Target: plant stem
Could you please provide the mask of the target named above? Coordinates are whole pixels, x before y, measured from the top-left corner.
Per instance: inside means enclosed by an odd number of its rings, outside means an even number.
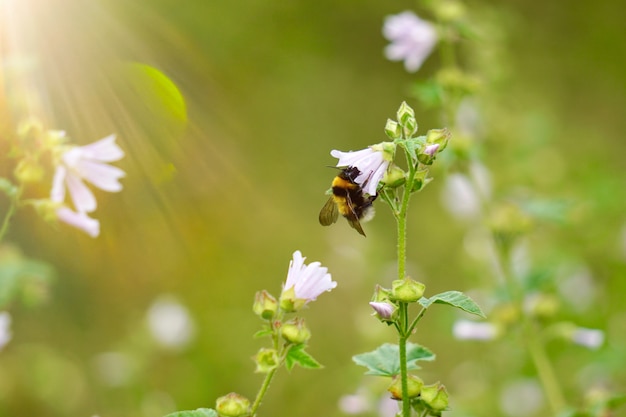
[[[257,411],[266,392],[269,387],[270,383],[278,368],[275,368],[267,374],[259,391],[252,406],[250,415],[253,417],[255,416]]]
[[[496,242],[499,256],[497,258],[498,266],[514,302],[521,316],[521,323],[522,337],[537,372],[537,374],[542,385],[553,415],[559,414],[565,407],[566,403],[558,379],[546,352],[544,347],[540,341],[532,320],[525,312],[523,306],[524,291],[520,284],[516,281],[512,271],[506,266],[510,264],[509,256],[509,251],[504,247]]]
[[[10,220],[15,213],[18,203],[20,197],[22,192],[22,187],[20,186],[15,194],[11,196],[10,200],[10,204],[8,209],[3,220],[2,225],[0,229],[0,242],[2,241],[8,229],[9,223],[10,225]]]
[[[410,402],[408,398],[408,377],[406,347],[407,339],[409,335],[406,331],[407,330],[408,314],[408,303],[400,302],[400,308],[401,332],[399,338],[399,353],[400,369],[402,393],[402,417],[410,417],[411,413]]]

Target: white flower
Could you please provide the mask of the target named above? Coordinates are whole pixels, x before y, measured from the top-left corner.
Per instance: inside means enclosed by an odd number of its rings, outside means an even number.
[[[105,191],[117,192],[122,189],[119,179],[125,175],[123,170],[106,164],[123,158],[124,153],[120,147],[115,144],[115,135],[111,135],[89,145],[71,148],[62,154],[54,176],[51,194],[51,200],[56,203],[63,203],[65,199],[66,186],[76,210],[80,213],[86,213],[93,212],[97,206],[96,200],[91,190],[85,185],[84,180]]]
[[[431,52],[437,41],[437,34],[434,26],[430,23],[420,18],[410,11],[406,11],[399,14],[386,17],[383,29],[383,35],[392,43],[385,48],[385,54],[388,59],[394,61],[404,61],[404,65],[407,71],[414,72],[418,70]]]
[[[586,347],[590,349],[597,349],[603,345],[604,341],[604,332],[600,330],[596,329],[592,329],[579,327],[572,333],[571,337],[573,342],[579,345]]]
[[[0,349],[6,345],[11,339],[12,335],[10,327],[11,323],[11,315],[7,312],[0,312]]]
[[[170,296],[163,296],[154,302],[151,306],[148,311],[147,319],[149,328],[153,336],[158,343],[167,348],[178,349],[185,347],[191,340],[195,332],[195,328],[188,311],[186,307]]]
[[[345,152],[334,150],[330,151],[332,156],[339,159],[336,167],[356,167],[360,173],[354,181],[362,187],[364,192],[372,196],[376,196],[378,184],[384,176],[393,157],[393,151],[385,149],[387,144],[386,142],[357,151]],[[392,148],[393,144],[389,143]]]
[[[293,259],[290,264],[286,281],[283,288],[283,295],[293,288],[294,293],[296,300],[305,300],[304,304],[315,300],[319,295],[336,287],[337,283],[332,280],[331,274],[327,273],[327,268],[321,266],[320,262],[313,262],[308,265],[304,265],[304,258],[299,250],[293,253]]]
[[[56,210],[57,218],[63,222],[82,230],[92,237],[97,237],[100,232],[100,224],[98,220],[90,217],[86,214],[81,212],[75,212],[65,206],[62,206]]]
[[[478,322],[467,320],[460,320],[455,322],[453,328],[453,333],[454,337],[460,340],[477,340],[486,341],[495,339],[498,334],[498,330],[496,326],[490,323],[484,322]]]

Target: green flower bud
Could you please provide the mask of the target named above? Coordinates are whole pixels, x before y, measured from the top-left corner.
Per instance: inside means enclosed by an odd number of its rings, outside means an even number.
[[[426,144],[431,145],[436,144],[440,146],[436,149],[437,153],[438,153],[444,150],[448,143],[451,137],[451,132],[446,128],[441,129],[432,129],[427,132],[426,137]]]
[[[250,415],[250,401],[246,398],[239,394],[232,392],[224,396],[220,397],[216,400],[216,410],[220,417],[245,417]]]
[[[392,283],[391,300],[409,303],[415,302],[423,296],[425,289],[425,285],[419,282],[413,280],[408,277],[404,279],[400,280],[394,280]]]
[[[279,303],[282,310],[288,313],[297,311],[301,309],[306,304],[307,300],[305,299],[300,299],[296,297],[295,287],[291,287],[287,290],[284,290],[281,295]]]
[[[416,119],[412,117],[409,117],[404,124],[403,131],[406,138],[410,138],[411,137],[416,133],[418,129],[418,125]]]
[[[14,174],[17,180],[22,183],[34,183],[39,182],[43,179],[44,171],[42,167],[39,163],[37,159],[33,157],[26,156],[26,157],[20,160],[17,166],[14,171]]]
[[[431,409],[435,411],[443,411],[447,409],[449,402],[449,397],[444,385],[438,382],[431,385],[423,386],[421,392],[420,397],[423,402]]]
[[[423,381],[418,377],[414,375],[409,374],[407,377],[407,394],[409,399],[419,396],[424,385]],[[402,392],[402,388],[401,379],[400,375],[394,376],[390,385],[387,389],[391,394],[393,399],[399,400],[403,400]]]
[[[423,147],[420,151],[417,156],[418,160],[423,164],[427,165],[431,165],[434,161],[440,147],[440,144],[431,144]]]
[[[265,348],[261,348],[254,359],[257,366],[255,372],[260,373],[268,373],[275,369],[279,366],[279,359],[277,351],[275,349]]]
[[[266,320],[271,320],[275,315],[278,309],[278,303],[276,299],[269,293],[265,289],[256,293],[253,308],[254,313]]]
[[[404,184],[406,180],[405,177],[405,173],[402,169],[395,165],[392,165],[387,171],[384,176],[382,181],[387,187],[392,188],[396,188]]]
[[[515,239],[529,231],[532,225],[531,218],[517,206],[511,203],[502,203],[494,208],[491,213],[488,224],[499,243],[505,247],[509,247]]]
[[[388,119],[385,128],[385,132],[388,137],[395,140],[400,138],[402,134],[402,129],[400,125],[395,121]]]
[[[425,187],[426,185],[432,181],[432,178],[426,178],[427,174],[428,176],[429,171],[428,169],[424,169],[422,170],[418,170],[415,175],[412,190],[413,192],[418,191],[419,191]]]
[[[466,9],[464,5],[457,1],[453,0],[446,0],[437,3],[433,11],[440,21],[445,22],[452,22],[457,21],[465,17],[466,13]]]
[[[551,294],[539,293],[531,295],[524,300],[524,306],[526,311],[533,316],[540,319],[548,319],[554,317],[558,312],[560,305],[558,298]]]
[[[17,130],[17,134],[21,142],[28,148],[34,149],[41,140],[44,135],[44,130],[42,125],[39,121],[34,118],[30,118],[19,123]]]
[[[283,324],[280,329],[281,335],[286,341],[292,343],[297,344],[301,344],[306,342],[311,338],[311,333],[304,323],[304,319],[300,318],[295,319]]]
[[[400,125],[405,126],[406,122],[407,124],[408,119],[413,118],[411,119],[415,120],[415,113],[413,109],[405,102],[403,101],[397,112],[397,119]]]

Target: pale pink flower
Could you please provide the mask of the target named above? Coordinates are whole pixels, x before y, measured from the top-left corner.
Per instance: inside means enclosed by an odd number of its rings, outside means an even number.
[[[453,333],[454,337],[460,340],[477,340],[486,341],[495,339],[498,335],[498,331],[497,327],[490,323],[486,322],[478,322],[467,320],[458,320],[453,327]]]
[[[56,211],[57,218],[65,223],[82,230],[92,237],[97,237],[100,232],[100,224],[98,220],[90,217],[85,213],[81,212],[76,212],[65,206],[61,206]]]
[[[393,305],[385,302],[369,302],[369,304],[382,319],[390,319],[397,308]]]
[[[603,331],[596,329],[592,329],[580,327],[575,329],[571,336],[573,342],[577,344],[588,348],[594,350],[599,348],[603,345],[605,336]]]
[[[382,143],[357,151],[344,152],[336,150],[331,151],[332,156],[339,159],[336,167],[355,167],[359,170],[359,174],[355,180],[356,183],[362,187],[364,192],[372,196],[377,195],[377,188],[379,183],[383,178],[393,157],[393,152],[394,148],[392,143]]]
[[[313,262],[307,265],[303,264],[305,259],[299,250],[293,253],[293,259],[290,264],[286,281],[283,288],[283,293],[293,288],[296,299],[305,300],[305,304],[316,299],[322,292],[330,291],[338,285],[333,280],[326,267],[321,266],[320,262]]]
[[[420,68],[425,59],[429,56],[437,41],[437,34],[434,26],[430,23],[421,19],[411,11],[406,11],[399,14],[386,17],[383,29],[383,34],[391,43],[385,49],[385,54],[388,59],[394,61],[404,61],[405,69],[410,72],[415,72]]]
[[[51,194],[51,200],[56,203],[63,203],[65,199],[66,187],[69,192],[70,197],[76,210],[81,213],[93,212],[97,206],[95,197],[90,189],[86,186],[85,181],[102,190],[112,192],[117,192],[123,189],[119,179],[125,175],[123,170],[106,164],[123,158],[124,153],[120,147],[115,144],[115,135],[111,135],[89,145],[71,148],[62,154],[54,176]]]
[[[11,328],[10,330],[11,324],[11,317],[9,313],[4,311],[0,313],[0,349],[6,345],[10,341],[12,337]]]

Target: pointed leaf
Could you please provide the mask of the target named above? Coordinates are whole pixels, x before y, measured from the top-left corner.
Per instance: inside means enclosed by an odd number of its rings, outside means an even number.
[[[385,376],[391,377],[400,373],[399,350],[399,345],[387,344],[382,345],[374,351],[353,356],[353,361],[358,365],[368,368],[366,375]],[[416,362],[420,360],[434,360],[435,356],[430,350],[420,345],[409,343],[407,345],[407,370],[413,370],[420,369]]]
[[[273,334],[272,330],[268,328],[266,328],[256,332],[253,336],[253,338],[259,338]]]
[[[305,345],[303,344],[299,344],[291,347],[287,353],[285,360],[286,369],[290,370],[297,364],[304,368],[311,369],[318,369],[322,367],[322,365],[314,359],[311,355],[304,351]]]
[[[201,408],[194,410],[186,411],[182,411],[171,413],[163,417],[219,417],[216,411],[212,409]]]
[[[429,308],[433,303],[446,304],[458,308],[467,312],[484,318],[486,317],[480,308],[470,297],[459,291],[448,291],[433,296],[429,298],[422,297],[418,302],[425,308]]]

